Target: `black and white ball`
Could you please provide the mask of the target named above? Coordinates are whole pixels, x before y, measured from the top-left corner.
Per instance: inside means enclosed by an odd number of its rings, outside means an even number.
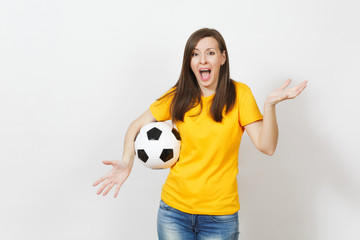
[[[137,158],[146,166],[153,169],[162,169],[171,167],[174,163],[178,160],[180,151],[180,135],[177,130],[167,123],[163,122],[152,122],[142,127],[139,133],[136,138],[135,143],[135,150]]]

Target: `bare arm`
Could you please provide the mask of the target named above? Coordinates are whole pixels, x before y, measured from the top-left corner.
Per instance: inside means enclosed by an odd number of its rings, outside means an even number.
[[[115,186],[116,186],[114,198],[116,198],[121,187],[121,186],[128,177],[131,171],[133,164],[135,155],[134,142],[136,136],[142,127],[148,123],[156,121],[149,109],[140,116],[130,124],[125,136],[123,152],[122,161],[117,160],[103,161],[104,165],[112,165],[113,169],[106,174],[95,182],[94,182],[93,186],[96,186],[103,181],[102,185],[97,192],[98,195],[103,192],[103,196],[107,195],[108,192]]]
[[[278,129],[276,117],[276,111],[275,107],[277,103],[288,99],[292,99],[299,95],[303,91],[307,85],[307,81],[303,82],[297,86],[287,89],[285,88],[291,83],[290,79],[283,83],[280,87],[271,92],[264,105],[263,120],[252,123],[245,126],[246,131],[254,144],[260,151],[268,155],[272,155],[275,151],[277,145],[278,137]]]
[[[156,121],[156,120],[151,113],[149,109],[148,110],[143,113],[143,114],[130,124],[130,125],[125,136],[123,153],[122,160],[124,163],[132,167],[135,155],[134,142],[135,138],[142,127],[148,123]]]

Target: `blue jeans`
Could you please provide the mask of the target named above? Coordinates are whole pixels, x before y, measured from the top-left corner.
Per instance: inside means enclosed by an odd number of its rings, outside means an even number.
[[[237,240],[239,235],[239,228],[238,213],[227,215],[197,215],[185,213],[169,206],[161,200],[158,213],[157,226],[159,240]]]

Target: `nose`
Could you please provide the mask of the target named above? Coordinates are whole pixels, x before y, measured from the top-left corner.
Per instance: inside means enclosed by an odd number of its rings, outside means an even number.
[[[201,57],[200,62],[202,64],[206,64],[207,63],[206,56],[204,53]]]

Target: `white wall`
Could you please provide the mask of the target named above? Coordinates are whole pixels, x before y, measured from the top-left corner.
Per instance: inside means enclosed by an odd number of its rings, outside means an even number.
[[[151,171],[136,162],[132,172],[117,198],[97,196],[92,183],[110,169],[100,164],[101,160],[120,159],[124,135],[129,123],[147,108],[149,104],[175,83],[179,75],[185,42],[192,32],[202,27],[214,27],[222,33],[228,45],[232,78],[250,85],[261,109],[268,93],[290,77],[297,83],[309,79],[309,85],[305,92],[295,100],[278,105],[278,117],[280,136],[277,152],[273,157],[264,156],[255,149],[248,137],[244,134],[239,157],[240,227],[242,240],[316,240],[359,239],[360,208],[359,143],[359,70],[360,62],[359,3],[355,1],[315,0],[191,1],[118,1],[71,0],[65,1],[13,0],[0,3],[0,232],[0,239],[156,239],[156,216],[160,192],[168,171]]]

